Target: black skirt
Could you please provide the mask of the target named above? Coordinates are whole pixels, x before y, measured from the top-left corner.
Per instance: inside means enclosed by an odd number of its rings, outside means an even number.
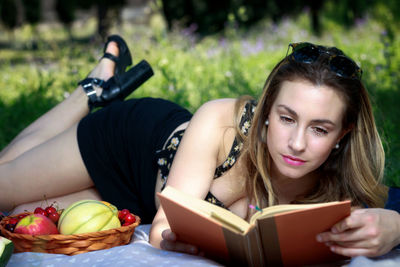
[[[151,98],[144,98],[140,99],[132,99],[121,102],[116,102],[87,116],[80,121],[77,132],[77,139],[82,158],[87,170],[102,198],[121,209],[127,208],[133,213],[139,215],[144,223],[151,223],[156,212],[154,193],[158,168],[156,160],[156,151],[161,149],[169,136],[179,125],[190,120],[192,115],[189,111],[167,100]]]

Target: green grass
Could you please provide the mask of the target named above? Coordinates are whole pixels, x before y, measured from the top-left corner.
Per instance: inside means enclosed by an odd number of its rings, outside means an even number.
[[[396,48],[400,46],[398,38],[389,42],[382,32],[382,26],[377,21],[367,20],[351,29],[346,29],[326,18],[322,20],[326,33],[319,37],[313,36],[309,27],[310,22],[307,15],[301,15],[293,19],[285,19],[276,25],[269,21],[264,21],[247,31],[241,31],[232,27],[227,29],[224,35],[209,36],[201,40],[196,39],[193,35],[177,30],[168,34],[159,16],[153,17],[149,27],[128,24],[124,24],[114,28],[113,32],[123,35],[132,50],[135,63],[145,58],[152,66],[156,75],[129,97],[140,97],[147,96],[167,98],[180,104],[193,111],[207,100],[223,97],[236,97],[243,94],[248,94],[256,97],[260,94],[265,80],[272,68],[286,54],[288,42],[305,41],[337,46],[359,63],[364,71],[363,79],[372,97],[373,104],[379,130],[382,135],[387,156],[386,180],[387,184],[400,186],[400,109],[398,105],[400,98],[399,84],[400,54]],[[5,34],[0,32],[0,147],[4,147],[20,131],[36,118],[59,102],[75,88],[78,81],[85,77],[94,66],[102,53],[102,43],[90,41],[91,33],[95,31],[95,23],[91,20],[82,25],[76,25],[73,29],[74,40],[69,40],[67,33],[60,25],[41,25],[34,30],[26,26],[16,31],[14,42],[9,42]]]

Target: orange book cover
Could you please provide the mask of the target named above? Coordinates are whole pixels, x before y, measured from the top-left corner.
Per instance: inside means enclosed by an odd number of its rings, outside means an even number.
[[[344,257],[334,253],[323,243],[317,242],[315,238],[317,234],[328,230],[337,222],[350,215],[351,208],[350,201],[328,203],[326,205],[309,209],[304,209],[285,212],[280,214],[276,214],[272,217],[258,219],[258,227],[263,245],[265,258],[269,266],[295,266],[310,265],[325,262],[331,262],[345,259]]]
[[[279,205],[266,208],[256,214],[250,219],[250,223],[229,211],[205,201],[186,194],[168,186],[158,196],[172,231],[176,233],[179,240],[198,246],[209,257],[222,263],[233,264],[231,263],[253,266],[286,266],[315,264],[340,260],[344,258],[333,253],[323,243],[318,243],[315,239],[316,234],[328,230],[337,222],[349,215],[351,210],[350,201],[333,202],[316,204]]]
[[[162,206],[165,212],[172,231],[177,234],[179,240],[189,243],[199,245],[202,249],[206,248],[205,252],[209,255],[206,256],[222,261],[229,261],[229,255],[224,236],[222,224],[211,220],[204,215],[198,213],[194,213],[192,210],[177,202],[159,195]]]

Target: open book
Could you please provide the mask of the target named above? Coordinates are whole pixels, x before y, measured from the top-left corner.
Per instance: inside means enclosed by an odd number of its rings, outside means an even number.
[[[345,258],[331,252],[327,246],[316,241],[316,234],[329,230],[336,223],[349,215],[351,210],[350,201],[333,202],[317,204],[292,204],[272,206],[259,211],[252,216],[249,223],[230,211],[179,191],[168,185],[162,192],[157,194],[161,203],[172,231],[177,234],[178,240],[195,245],[201,250],[205,252],[206,256],[227,264],[254,266],[279,266],[308,265],[340,260]]]

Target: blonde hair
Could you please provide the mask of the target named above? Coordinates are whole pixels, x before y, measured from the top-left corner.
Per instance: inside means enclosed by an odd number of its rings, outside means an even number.
[[[326,161],[317,169],[324,179],[319,179],[313,191],[306,195],[299,196],[293,203],[304,203],[321,202],[350,199],[353,206],[383,207],[387,192],[386,188],[381,184],[383,177],[385,156],[381,140],[375,124],[371,106],[367,92],[360,80],[339,77],[329,69],[324,56],[320,56],[319,60],[311,64],[292,62],[285,58],[273,69],[264,86],[263,92],[257,105],[248,136],[243,136],[237,128],[238,136],[244,143],[240,158],[245,167],[246,183],[246,191],[249,197],[249,201],[255,201],[261,208],[277,204],[277,199],[270,178],[271,159],[266,142],[266,131],[265,122],[273,104],[279,92],[281,84],[285,81],[304,80],[316,85],[326,85],[337,91],[343,98],[347,107],[342,125],[345,129],[351,129],[341,140],[339,149],[334,149]],[[236,103],[237,117],[241,115],[241,110],[248,97],[240,97]]]

